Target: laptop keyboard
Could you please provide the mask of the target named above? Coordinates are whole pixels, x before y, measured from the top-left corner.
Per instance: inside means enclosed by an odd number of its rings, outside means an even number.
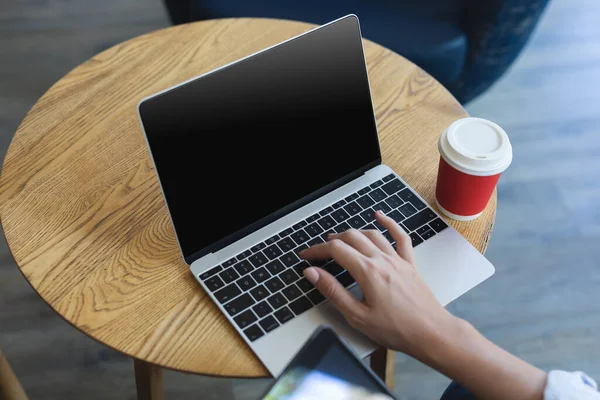
[[[395,244],[390,234],[375,219],[375,211],[380,210],[393,219],[409,234],[415,247],[447,228],[447,224],[422,202],[414,193],[392,174],[354,193],[230,259],[199,276],[204,283],[251,342],[257,339],[320,303],[326,300],[303,275],[303,270],[311,265],[300,258],[297,252],[324,241],[329,233],[339,233],[351,228],[380,230],[391,244]],[[356,282],[347,271],[331,259],[312,264],[329,272],[346,288]]]

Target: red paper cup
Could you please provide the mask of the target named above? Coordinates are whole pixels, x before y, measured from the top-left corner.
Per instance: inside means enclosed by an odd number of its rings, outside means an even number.
[[[487,204],[502,172],[509,166],[512,160],[512,149],[508,136],[503,129],[493,122],[478,118],[465,118],[456,121],[446,129],[440,138],[438,145],[440,156],[436,193],[436,203],[442,213],[453,219],[465,221],[474,219],[481,215]]]

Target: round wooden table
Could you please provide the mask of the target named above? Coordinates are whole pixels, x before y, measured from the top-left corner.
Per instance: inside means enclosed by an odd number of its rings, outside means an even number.
[[[15,134],[4,162],[0,184],[0,213],[7,242],[18,266],[33,288],[61,317],[90,337],[135,359],[139,397],[161,397],[160,367],[199,374],[234,377],[265,377],[269,374],[198,285],[182,259],[136,113],[136,104],[144,97],[309,30],[313,24],[269,19],[222,19],[177,26],[140,36],[109,48],[71,71],[48,90],[29,112]],[[437,140],[442,131],[455,120],[468,114],[444,87],[408,60],[368,40],[363,40],[384,162],[406,179],[432,205],[438,162]],[[481,252],[485,251],[495,217],[496,199],[495,194],[482,217],[472,222],[449,221]],[[383,374],[385,352],[374,356],[375,367]]]

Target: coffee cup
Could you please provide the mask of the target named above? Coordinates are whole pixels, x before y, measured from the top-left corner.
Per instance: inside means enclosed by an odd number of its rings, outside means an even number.
[[[440,157],[436,190],[436,203],[441,212],[452,219],[464,221],[472,220],[481,215],[490,199],[502,172],[506,170],[512,161],[512,147],[507,134],[501,127],[490,121],[479,118],[464,118],[454,122],[444,131],[439,140],[438,146]]]

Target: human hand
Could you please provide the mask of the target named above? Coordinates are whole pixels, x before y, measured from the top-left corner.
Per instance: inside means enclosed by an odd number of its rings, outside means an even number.
[[[341,312],[351,326],[359,330],[376,342],[388,348],[404,352],[418,358],[422,358],[431,340],[438,339],[439,333],[454,326],[456,320],[437,300],[416,269],[414,253],[410,237],[390,218],[378,211],[376,215],[377,220],[389,231],[396,243],[397,252],[379,231],[369,230],[365,231],[351,230],[338,234],[329,235],[328,242],[317,245],[303,251],[299,255],[308,260],[333,259],[350,273],[359,285],[364,297],[362,303],[353,297],[333,276],[321,268],[309,267],[304,272],[305,277]]]

